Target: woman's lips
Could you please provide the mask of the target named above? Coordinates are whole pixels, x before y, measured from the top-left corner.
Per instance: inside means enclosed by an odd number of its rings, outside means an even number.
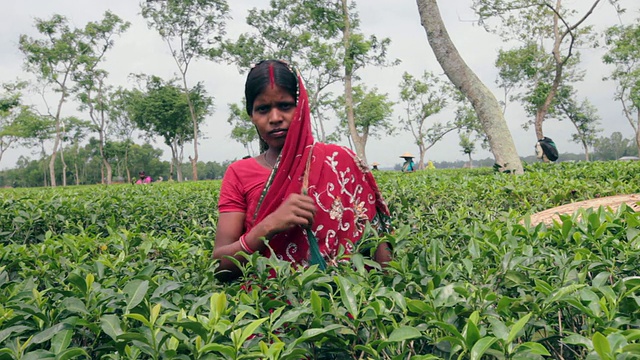
[[[273,130],[269,132],[269,135],[274,138],[278,138],[286,136],[287,132],[287,129],[276,129],[278,130]]]

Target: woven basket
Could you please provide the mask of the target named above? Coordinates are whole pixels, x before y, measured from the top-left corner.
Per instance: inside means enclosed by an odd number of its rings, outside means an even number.
[[[552,224],[555,220],[559,221],[559,215],[572,214],[579,209],[596,209],[600,207],[609,208],[616,211],[623,203],[633,208],[636,212],[640,211],[640,194],[627,194],[625,195],[617,195],[606,197],[587,200],[560,206],[545,210],[531,215],[531,224],[534,226],[542,222],[548,225]]]

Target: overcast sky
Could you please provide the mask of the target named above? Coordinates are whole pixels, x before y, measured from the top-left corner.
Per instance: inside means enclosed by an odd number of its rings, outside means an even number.
[[[175,76],[177,69],[166,45],[154,31],[149,29],[140,14],[138,2],[134,0],[22,0],[6,2],[0,16],[0,83],[17,79],[33,79],[22,69],[23,57],[17,46],[19,34],[38,36],[33,26],[35,18],[49,18],[55,13],[67,16],[72,26],[82,27],[89,21],[99,20],[107,9],[133,24],[121,38],[116,39],[114,48],[107,54],[105,68],[110,72],[109,83],[115,86],[133,87],[127,76],[132,73],[146,73],[168,78]],[[427,42],[425,31],[421,26],[417,6],[415,0],[359,0],[358,5],[363,33],[392,39],[389,56],[402,60],[400,65],[390,68],[366,68],[361,72],[362,81],[368,88],[376,87],[394,101],[398,101],[398,85],[404,71],[418,76],[425,70],[443,74]],[[243,157],[245,149],[229,137],[231,129],[227,122],[228,113],[227,104],[241,102],[245,76],[239,73],[236,65],[218,64],[207,61],[197,61],[191,69],[187,77],[191,85],[203,80],[209,94],[215,97],[216,111],[207,119],[202,129],[206,137],[200,143],[200,159],[204,161],[221,161]],[[439,0],[440,9],[449,33],[462,56],[483,82],[492,88],[496,97],[502,98],[502,91],[495,86],[496,74],[494,63],[499,49],[506,45],[496,37],[486,32],[475,24],[476,17],[470,8],[471,0]],[[612,70],[601,62],[602,49],[580,49],[582,59],[581,68],[587,70],[585,80],[577,86],[580,98],[588,98],[598,109],[605,136],[619,130],[626,138],[631,136],[632,128],[622,114],[620,105],[613,100],[615,84],[601,80]],[[417,154],[418,149],[409,133],[401,133],[393,137],[368,140],[367,157],[370,162],[376,161],[389,168],[400,162],[399,155],[407,151]],[[627,13],[619,17],[606,0],[602,2],[588,22],[600,30],[608,26],[622,23],[629,24],[640,16],[640,2],[636,0],[620,0],[621,5],[627,8]],[[506,117],[520,156],[532,155],[535,136],[533,129],[525,132],[520,125],[527,119],[519,103],[510,103],[507,108]],[[227,25],[228,37],[235,38],[241,33],[249,30],[244,21],[249,8],[267,6],[268,0],[228,0],[232,16]],[[545,134],[555,140],[561,152],[581,152],[581,147],[571,142],[572,126],[568,121],[551,121],[545,122]],[[451,133],[429,151],[426,160],[451,161],[465,158],[460,149],[457,133]],[[3,158],[0,168],[13,167],[19,156],[28,154],[35,159],[37,149],[10,149]],[[24,99],[44,112],[44,104],[39,95],[29,94]],[[63,110],[63,116],[79,115],[76,103],[67,102]],[[565,0],[566,6],[583,6],[591,0]],[[452,111],[433,116],[435,120],[445,121],[452,116]],[[483,158],[491,155],[488,151],[478,150],[472,157]],[[166,146],[156,143],[164,152],[164,158],[169,159],[170,151]],[[396,105],[394,120],[402,115],[401,106]],[[192,146],[185,146],[185,155],[191,154]]]

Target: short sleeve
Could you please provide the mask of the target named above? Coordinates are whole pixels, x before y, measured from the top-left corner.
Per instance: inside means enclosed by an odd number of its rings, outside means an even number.
[[[247,204],[242,189],[241,183],[234,167],[230,166],[225,173],[222,182],[218,205],[219,212],[246,212],[247,208]]]

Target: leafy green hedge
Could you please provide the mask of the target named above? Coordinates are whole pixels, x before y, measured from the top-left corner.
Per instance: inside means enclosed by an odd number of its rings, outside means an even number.
[[[562,218],[562,222],[549,227],[521,224],[524,215],[561,204],[600,196],[640,192],[640,163],[612,163],[534,164],[521,176],[493,173],[490,169],[422,171],[413,174],[377,173],[378,181],[394,215],[395,234],[379,238],[374,234],[360,245],[363,250],[382,240],[394,243],[395,259],[384,272],[359,252],[326,273],[314,269],[292,269],[287,263],[253,254],[246,265],[243,280],[227,284],[217,282],[211,252],[217,218],[216,207],[219,182],[188,183],[2,190],[0,217],[0,359],[182,359],[255,358],[278,359],[451,359],[531,359],[552,358],[635,359],[640,357],[640,216],[628,207],[615,212],[600,209]],[[269,279],[270,270],[279,275]]]

